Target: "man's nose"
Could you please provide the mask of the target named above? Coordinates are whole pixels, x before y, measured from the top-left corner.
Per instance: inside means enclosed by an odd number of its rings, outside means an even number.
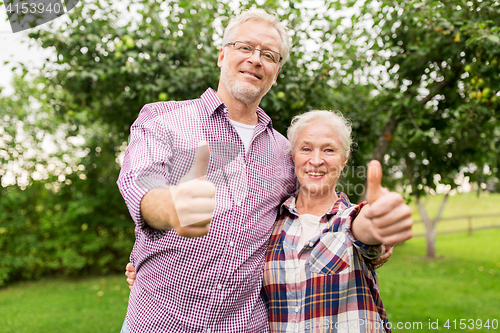
[[[260,51],[256,50],[251,55],[248,60],[255,64],[261,64],[261,55]]]

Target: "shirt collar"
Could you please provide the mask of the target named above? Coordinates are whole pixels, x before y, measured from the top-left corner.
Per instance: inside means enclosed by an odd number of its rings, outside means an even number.
[[[224,104],[216,94],[215,90],[211,88],[208,88],[201,96],[202,101],[204,102],[207,108],[207,111],[211,114],[216,111],[219,107],[223,106]]]
[[[221,107],[227,113],[227,108],[217,95],[215,89],[209,88],[202,94],[201,98],[204,102],[207,107],[207,111],[212,114]],[[256,114],[257,112],[259,123],[263,126],[272,128],[272,121],[270,117],[264,112],[264,110],[257,106]]]
[[[340,192],[336,192],[338,198],[332,206],[325,215],[332,215],[336,214],[339,210],[351,206],[350,202],[348,198],[344,193]],[[296,209],[296,199],[300,190],[298,190],[293,194],[281,205],[280,210],[281,214],[286,208],[291,214],[298,216],[299,215]]]

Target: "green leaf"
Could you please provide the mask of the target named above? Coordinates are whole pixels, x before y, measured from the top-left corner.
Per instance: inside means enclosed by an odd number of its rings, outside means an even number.
[[[497,44],[500,44],[500,37],[499,37],[495,35],[489,35],[487,38],[491,41]]]

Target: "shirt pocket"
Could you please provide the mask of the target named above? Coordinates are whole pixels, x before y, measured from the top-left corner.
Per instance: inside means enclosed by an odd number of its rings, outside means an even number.
[[[316,273],[328,275],[334,275],[339,273],[350,267],[350,261],[349,248],[351,245],[344,232],[328,232],[323,234],[315,246],[307,260],[306,266],[309,266],[310,271]]]

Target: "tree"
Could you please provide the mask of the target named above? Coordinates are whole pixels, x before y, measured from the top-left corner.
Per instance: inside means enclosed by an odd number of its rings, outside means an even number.
[[[35,99],[43,98],[44,108],[50,109],[49,127],[59,124],[64,127],[63,140],[80,135],[85,140],[82,148],[85,154],[70,163],[79,170],[62,175],[48,175],[47,179],[31,180],[24,189],[14,185],[5,188],[2,204],[5,209],[2,221],[9,236],[1,246],[8,255],[2,264],[8,269],[4,281],[19,277],[31,278],[50,273],[74,274],[92,267],[95,274],[121,269],[131,248],[133,226],[115,183],[120,167],[119,158],[126,147],[129,128],[144,104],[167,99],[180,100],[197,98],[208,87],[216,87],[219,73],[217,58],[221,46],[222,27],[234,13],[229,1],[129,1],[127,10],[114,8],[112,2],[92,0],[76,7],[69,15],[69,21],[53,31],[38,30],[29,35],[44,47],[55,47],[57,61],[47,60],[42,72],[43,87],[32,91],[26,90],[27,81],[16,87],[17,96],[24,91]],[[321,9],[305,13],[293,1],[280,3],[268,0],[266,8],[279,12],[292,28],[293,47],[289,63],[283,68],[278,86],[273,88],[261,105],[270,115],[276,128],[283,132],[295,114],[314,108],[331,108],[339,92],[326,83],[331,79],[327,73],[335,63],[328,54],[329,48],[310,50],[308,46],[319,41],[328,45],[328,38],[313,36],[311,25],[321,29],[324,24],[319,18]],[[35,111],[19,103],[4,111],[8,113],[14,109],[25,110],[24,115],[12,120],[13,126]],[[25,228],[31,230],[30,241],[25,240],[19,231]],[[16,202],[26,206],[39,207],[38,210],[21,209],[22,214],[15,216],[20,207]],[[239,11],[255,5],[256,1],[246,1],[235,11]],[[35,126],[27,130],[28,136],[35,137],[39,129]],[[7,103],[23,98],[13,97],[3,100]],[[26,243],[26,247],[15,247],[20,242]],[[36,170],[26,169],[30,177]],[[135,13],[140,16],[126,17]]]
[[[0,190],[0,264],[0,285],[22,279],[32,279],[49,274],[74,275],[82,270],[103,274],[123,268],[133,243],[133,227],[127,217],[128,213],[117,190],[111,186],[99,186],[116,180],[115,168],[107,170],[101,160],[116,159],[116,150],[107,149],[105,135],[98,132],[106,127],[93,128],[89,123],[77,133],[60,117],[56,116],[49,95],[56,95],[44,77],[15,77],[13,84],[15,89],[13,96],[0,96],[0,175],[2,179]],[[100,136],[99,145],[103,151],[91,139]]]
[[[72,274],[93,266],[100,273],[121,269],[131,248],[133,225],[115,184],[120,165],[119,158],[126,147],[129,128],[144,104],[162,100],[196,99],[207,87],[216,87],[219,73],[216,63],[224,26],[234,13],[257,5],[257,1],[242,1],[237,9],[232,1],[200,0],[151,1],[132,0],[114,7],[112,1],[91,0],[83,2],[69,13],[69,20],[51,31],[37,30],[29,35],[45,47],[55,47],[57,61],[46,63],[38,86],[19,81],[15,97],[1,99],[0,108],[6,115],[19,114],[2,125],[10,134],[2,166],[12,163],[14,151],[21,157],[29,149],[13,139],[18,123],[28,124],[26,131],[33,139],[43,129],[62,128],[64,138],[81,136],[85,140],[79,157],[66,163],[59,173],[33,178],[41,161],[23,165],[28,175],[25,187],[13,185],[2,188],[2,219],[0,248],[6,253],[0,260],[6,280],[21,276],[31,278],[49,272]],[[355,202],[363,187],[364,167],[373,156],[383,162],[388,186],[402,185],[418,200],[436,188],[436,179],[455,188],[455,175],[465,171],[473,181],[483,181],[489,176],[485,166],[498,175],[499,107],[498,1],[466,2],[331,1],[325,0],[312,9],[306,1],[268,1],[262,6],[276,12],[290,27],[292,42],[290,58],[281,71],[278,83],[260,103],[272,119],[274,127],[283,133],[295,114],[314,109],[338,109],[353,120],[354,135],[359,146],[351,154],[351,163],[341,188]],[[31,99],[37,99],[49,116],[35,125],[25,121],[35,111],[25,102]],[[428,222],[429,244],[433,245],[433,224]],[[64,151],[56,158],[64,162]],[[21,206],[38,208],[31,211]]]
[[[496,1],[409,1],[366,1],[354,21],[360,23],[372,20],[373,24],[360,35],[368,37],[374,63],[383,67],[388,79],[381,86],[373,100],[374,111],[383,108],[385,117],[373,154],[374,158],[384,162],[392,177],[401,178],[417,201],[421,215],[427,230],[427,256],[435,257],[435,226],[442,210],[434,220],[429,219],[420,198],[428,192],[435,190],[437,182],[456,188],[455,178],[462,171],[474,181],[483,182],[499,170],[497,153],[500,142],[500,130],[498,119],[500,108],[500,68],[498,64],[500,57],[500,3]]]

